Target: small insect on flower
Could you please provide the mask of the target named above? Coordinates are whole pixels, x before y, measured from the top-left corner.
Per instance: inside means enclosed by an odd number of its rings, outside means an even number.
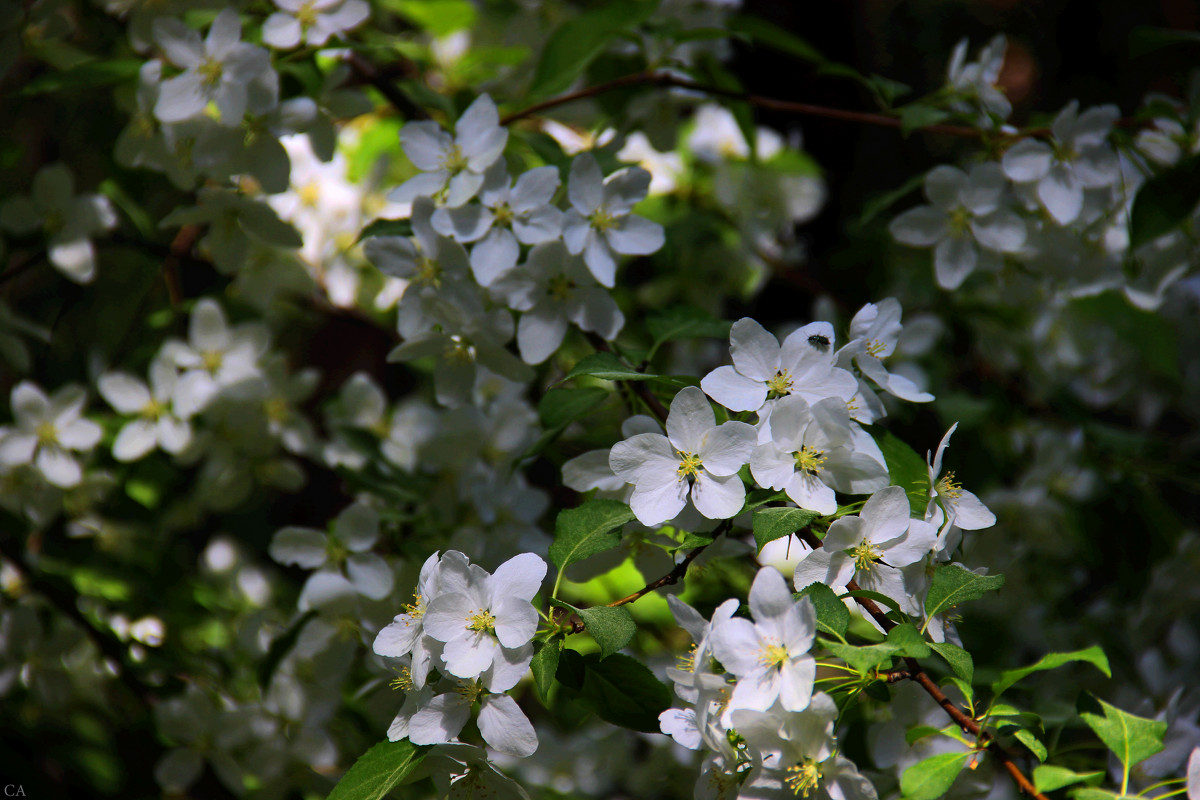
[[[823,353],[828,351],[831,344],[830,340],[827,336],[820,334],[815,334],[809,336],[807,341],[813,348]]]

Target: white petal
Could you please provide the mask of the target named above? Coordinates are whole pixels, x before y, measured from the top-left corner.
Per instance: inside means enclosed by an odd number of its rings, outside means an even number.
[[[405,153],[415,166],[422,171],[430,172],[442,169],[442,161],[450,150],[452,139],[436,122],[425,120],[408,122],[400,132],[400,141]]]
[[[1070,168],[1064,165],[1055,165],[1038,184],[1036,193],[1046,209],[1056,221],[1063,225],[1068,224],[1078,218],[1083,206],[1083,187],[1079,184]]]
[[[294,527],[287,527],[276,532],[269,547],[269,554],[274,561],[283,564],[293,564],[305,569],[315,569],[326,562],[327,537],[322,533],[313,529]]]
[[[1027,235],[1026,227],[1020,216],[1010,211],[1002,209],[986,216],[972,220],[971,226],[972,232],[977,240],[983,247],[997,252],[1006,253],[1016,252],[1024,245]]]
[[[157,427],[153,421],[142,419],[137,419],[126,424],[117,436],[113,444],[113,456],[119,461],[127,462],[138,460],[153,450],[157,444]]]
[[[948,231],[948,222],[945,213],[930,206],[920,206],[904,212],[893,220],[889,225],[889,231],[896,240],[904,244],[917,247],[928,247],[943,239]]]
[[[501,228],[492,228],[485,237],[471,249],[470,264],[476,279],[481,286],[489,286],[499,274],[514,267],[521,251],[514,235],[511,231]]]
[[[82,471],[78,462],[66,451],[54,446],[41,446],[35,458],[35,465],[46,479],[50,483],[61,488],[71,488],[79,484],[82,478]]]
[[[1050,169],[1053,162],[1053,152],[1047,144],[1031,139],[1023,139],[1005,153],[1002,160],[1002,166],[1006,175],[1016,183],[1026,183],[1040,180]]]
[[[586,217],[598,209],[603,199],[603,177],[598,164],[590,153],[582,153],[573,160],[568,181],[568,199],[580,216]]]
[[[358,553],[347,558],[346,567],[349,578],[358,593],[373,600],[381,600],[388,596],[393,588],[394,576],[386,561],[379,556],[372,553]]]
[[[499,566],[488,581],[489,595],[496,600],[509,597],[528,602],[538,593],[547,571],[546,562],[539,556],[533,553],[522,553],[508,560]]]
[[[517,337],[518,346],[522,359],[528,364],[534,365],[545,361],[560,345],[568,327],[566,319],[562,316],[557,303],[545,302],[521,316],[518,326]]]
[[[671,443],[676,449],[685,453],[698,454],[704,446],[705,438],[715,426],[715,416],[703,391],[696,387],[686,387],[679,392],[672,402],[666,423],[667,434]]]
[[[757,440],[757,434],[753,426],[743,422],[731,421],[712,429],[704,438],[702,446],[698,452],[706,472],[719,476],[732,475],[748,462]]]
[[[454,740],[461,731],[470,715],[470,704],[457,694],[447,693],[433,698],[426,706],[415,713],[409,723],[409,740],[414,744],[421,745],[438,744]]]
[[[715,477],[701,471],[696,477],[691,490],[692,501],[698,511],[709,519],[726,519],[734,516],[740,511],[745,500],[745,486],[737,475],[725,477]]]
[[[537,736],[532,726],[513,698],[504,694],[486,696],[483,700],[478,720],[478,725],[483,738],[492,749],[505,754],[520,757],[527,757],[536,751],[538,744]]]
[[[946,239],[939,243],[935,250],[935,269],[938,285],[945,290],[956,290],[974,270],[979,257],[974,243],[968,236],[959,236]]]
[[[636,487],[629,500],[630,507],[641,524],[649,526],[659,525],[677,516],[685,507],[688,488],[687,482],[682,480],[671,480],[662,484],[646,488]]]
[[[764,382],[744,376],[733,367],[728,365],[716,368],[701,380],[701,388],[714,400],[732,411],[756,411],[761,408],[766,399],[768,391]]]
[[[151,402],[150,392],[145,383],[126,373],[106,373],[99,378],[97,384],[100,393],[113,408],[124,414],[137,414]]]
[[[655,252],[661,248],[665,240],[664,232],[661,225],[636,215],[621,217],[605,234],[613,250],[624,255],[645,255]]]
[[[300,43],[302,34],[301,25],[298,19],[290,15],[281,12],[277,12],[270,15],[264,23],[262,30],[262,39],[265,44],[278,49],[291,49]]]
[[[742,318],[732,325],[730,336],[730,349],[731,357],[738,372],[747,377],[760,381],[767,381],[774,377],[780,366],[780,347],[777,339],[751,318]]]
[[[949,210],[957,208],[960,204],[960,193],[966,188],[968,181],[966,173],[955,167],[948,165],[939,165],[931,170],[925,177],[924,186],[926,195],[934,205],[942,209]]]

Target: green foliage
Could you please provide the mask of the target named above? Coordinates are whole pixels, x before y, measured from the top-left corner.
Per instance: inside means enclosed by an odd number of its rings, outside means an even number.
[[[597,352],[589,355],[580,360],[565,377],[563,381],[583,376],[588,376],[613,381],[642,381],[655,379],[660,376],[650,373],[640,372],[627,365],[617,356],[610,352]]]
[[[1135,249],[1177,229],[1195,210],[1200,200],[1200,154],[1195,154],[1184,159],[1170,168],[1148,179],[1140,188],[1135,196],[1130,218],[1130,246]]]
[[[650,16],[658,6],[651,0],[619,0],[601,5],[564,23],[551,34],[541,53],[528,94],[531,99],[540,99],[566,90],[618,35],[638,25]]]
[[[850,622],[850,613],[842,600],[838,598],[831,588],[824,583],[814,582],[798,593],[796,597],[809,597],[813,604],[816,613],[818,630],[835,636],[840,639],[844,638]]]
[[[929,498],[929,475],[927,462],[908,445],[888,430],[877,426],[868,426],[868,430],[882,451],[888,469],[891,485],[902,487],[907,494],[912,512],[916,517],[923,517]]]
[[[683,306],[677,306],[651,313],[646,320],[647,328],[654,340],[646,359],[651,359],[660,347],[667,342],[683,339],[704,338],[708,337],[724,339],[728,337],[732,323],[725,320],[718,320],[708,313],[696,308]]]
[[[927,616],[931,618],[936,615],[966,602],[980,598],[987,592],[998,590],[1004,583],[1004,577],[1000,575],[979,575],[955,564],[941,564],[935,571],[926,597],[925,608]]]
[[[1163,720],[1153,720],[1131,714],[1086,693],[1080,699],[1080,716],[1122,763],[1126,770],[1164,749],[1163,739],[1167,729],[1167,722]]]
[[[864,675],[878,669],[893,658],[898,657],[922,658],[931,654],[928,645],[912,625],[902,624],[895,627],[888,633],[885,642],[871,645],[858,646],[837,642],[823,642],[829,651],[859,673]]]
[[[616,547],[620,543],[617,529],[636,518],[626,504],[612,499],[592,499],[575,508],[561,511],[556,519],[555,528],[555,539],[548,551],[551,560],[561,571],[570,565],[587,557]]]
[[[821,515],[817,511],[795,508],[767,508],[754,511],[752,522],[753,533],[759,552],[768,543],[790,535],[802,529]]]
[[[1023,678],[1035,672],[1054,669],[1072,662],[1084,662],[1092,664],[1107,676],[1112,677],[1107,659],[1102,649],[1098,645],[1078,651],[1048,654],[1034,664],[1026,667],[1003,672],[1000,678],[991,685],[994,696],[998,697]]]
[[[1104,771],[1098,771],[1083,773],[1078,773],[1064,767],[1053,765],[1039,765],[1033,769],[1032,778],[1036,789],[1041,792],[1051,792],[1078,783],[1092,783],[1103,779]]]
[[[594,653],[584,657],[574,650],[563,650],[557,676],[559,681],[576,692],[594,713],[611,724],[643,732],[660,733],[658,715],[671,706],[672,696],[669,688],[656,679],[651,671],[637,660],[621,654],[615,654],[604,658]]]
[[[543,426],[549,430],[560,429],[572,422],[585,416],[610,397],[612,393],[597,387],[549,389],[538,403],[538,414]]]
[[[599,606],[588,608],[578,608],[554,598],[551,602],[555,605],[572,611],[579,616],[588,632],[600,647],[601,657],[606,658],[628,645],[636,634],[637,627],[628,609],[622,606],[615,607]]]
[[[341,779],[330,794],[327,800],[382,800],[396,787],[402,784],[420,764],[430,749],[428,746],[417,746],[406,740],[395,742],[380,742],[360,757]]]
[[[562,635],[555,635],[546,641],[535,641],[533,645],[535,650],[530,666],[538,692],[544,702],[548,699],[550,689],[553,684],[566,638]]]
[[[942,657],[950,666],[954,674],[969,684],[973,681],[974,667],[972,655],[962,648],[950,642],[927,642],[928,646]]]
[[[962,753],[944,753],[930,757],[907,768],[901,776],[901,790],[906,800],[936,800],[948,791],[972,754],[968,752]]]
[[[477,14],[474,4],[467,0],[384,0],[385,5],[408,19],[434,36],[441,37],[474,26]]]
[[[363,228],[358,237],[358,242],[371,237],[386,236],[409,237],[414,234],[411,219],[393,219],[377,218]]]

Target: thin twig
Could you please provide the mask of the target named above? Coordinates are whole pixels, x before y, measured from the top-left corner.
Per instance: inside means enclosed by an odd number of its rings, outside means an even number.
[[[694,549],[667,574],[647,584],[641,589],[623,598],[608,604],[611,608],[631,603],[660,588],[678,583],[685,575],[692,562],[706,549],[710,546],[711,542]],[[732,525],[731,520],[726,520],[713,531],[712,538],[714,539],[728,532]]]
[[[785,100],[752,94],[694,81],[666,73],[642,72],[632,74],[543,101],[503,117],[500,124],[505,125],[555,107],[615,90],[640,85],[680,88],[749,103],[755,106],[802,116],[810,116],[885,127],[902,128],[904,124],[900,118],[891,115],[851,110]],[[934,124],[920,127],[925,132],[970,138],[982,138],[989,135],[1004,138],[1046,137],[1051,133],[1048,128],[1031,129],[1015,134],[992,132],[961,125]]]
[[[1049,800],[1046,796],[1038,791],[1032,782],[1014,762],[1011,756],[988,731],[983,730],[979,723],[946,695],[922,668],[916,658],[904,657],[909,679],[918,684],[947,714],[966,734],[972,735],[997,759],[1023,792],[1039,800]],[[898,626],[872,599],[865,597],[854,597],[855,601],[887,632]],[[822,546],[822,542],[806,530],[797,533],[811,547],[815,549]],[[845,586],[851,592],[861,591],[861,587],[851,579]]]
[[[359,80],[372,86],[381,93],[398,112],[407,119],[429,119],[429,114],[402,91],[370,61],[355,52],[351,51],[343,58]]]
[[[646,387],[642,381],[617,381],[620,385],[636,394],[660,421],[665,423],[669,412],[659,399]],[[587,339],[598,352],[613,352],[609,344],[601,337],[593,333],[586,333]]]

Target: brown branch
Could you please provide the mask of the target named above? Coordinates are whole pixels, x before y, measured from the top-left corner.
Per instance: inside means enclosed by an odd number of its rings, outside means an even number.
[[[649,593],[665,586],[677,584],[685,575],[691,564],[711,543],[700,546],[694,549],[667,574],[647,584],[641,589],[623,598],[608,604],[610,608],[634,602]],[[713,531],[712,538],[714,539],[728,532],[732,525],[732,520],[726,520]]]
[[[351,51],[344,58],[345,63],[349,66],[359,80],[372,86],[383,95],[396,110],[407,119],[429,119],[429,114],[402,91],[374,64],[355,52]]]
[[[1040,793],[1029,779],[1014,762],[1011,756],[988,731],[984,730],[977,720],[963,710],[943,692],[922,668],[915,658],[905,656],[904,661],[907,668],[907,677],[919,685],[947,714],[966,734],[973,735],[982,746],[997,759],[1023,792],[1039,800],[1049,800],[1044,794]],[[887,632],[897,626],[871,598],[855,597],[855,601]],[[822,546],[822,542],[808,531],[802,531],[797,534],[811,547],[815,549]],[[861,591],[861,587],[851,579],[845,586],[851,592]]]
[[[618,384],[637,395],[660,421],[665,423],[669,412],[659,399],[649,389],[642,381],[618,381]],[[598,352],[613,352],[611,346],[599,335],[592,333],[585,333],[587,339]]]
[[[537,103],[502,118],[500,124],[505,125],[555,107],[615,90],[640,85],[680,88],[749,103],[757,107],[784,112],[800,116],[808,116],[901,129],[903,122],[899,117],[883,114],[850,110],[785,100],[747,93],[698,82],[665,73],[643,72],[628,75]],[[969,126],[940,124],[919,127],[925,132],[971,138],[981,138],[988,135],[996,135],[1006,138],[1020,138],[1049,135],[1050,131],[1046,128],[1031,129],[1017,134],[1006,134],[983,131]]]
[[[75,593],[64,584],[52,577],[38,574],[25,559],[18,536],[10,530],[0,533],[0,555],[14,567],[33,591],[49,602],[58,612],[78,625],[104,659],[117,665],[116,676],[121,684],[149,711],[155,704],[155,693],[130,670],[126,646],[112,634],[99,628],[79,609]],[[1,519],[6,522],[15,519],[6,514]]]

